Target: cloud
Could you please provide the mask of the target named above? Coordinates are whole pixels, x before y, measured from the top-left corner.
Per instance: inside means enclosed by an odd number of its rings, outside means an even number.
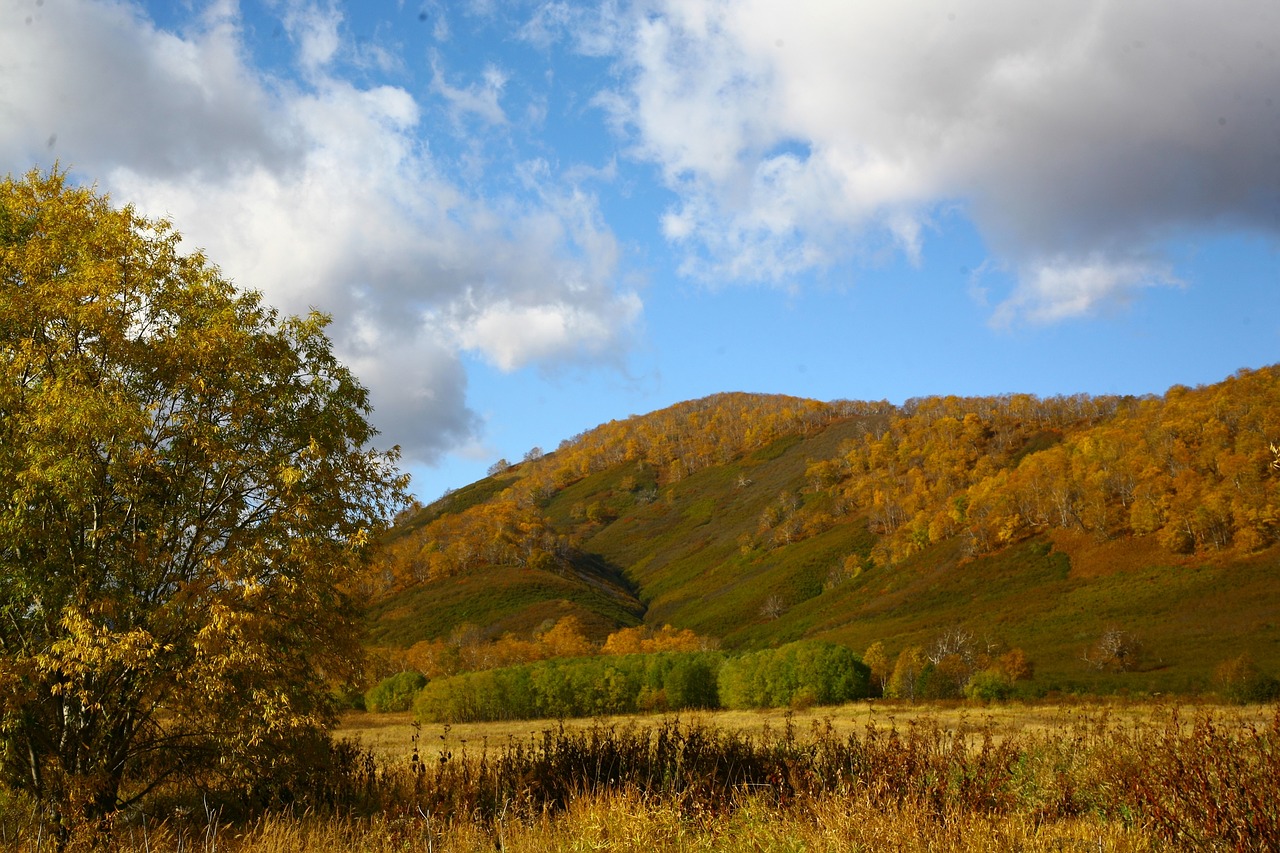
[[[542,50],[549,50],[562,41],[570,42],[576,51],[588,56],[603,57],[613,55],[620,44],[629,38],[630,26],[627,19],[635,12],[624,9],[619,0],[609,0],[583,8],[558,0],[540,4],[517,33],[518,37]]]
[[[339,17],[329,6],[290,4],[283,21],[304,76],[294,83],[266,76],[249,65],[235,3],[216,4],[190,29],[179,34],[160,29],[130,4],[62,0],[38,6],[3,5],[0,16],[0,167],[17,172],[52,163],[47,141],[56,134],[55,152],[64,163],[150,215],[170,215],[190,246],[203,248],[236,283],[262,290],[268,301],[294,314],[316,308],[332,314],[335,348],[371,389],[376,421],[387,442],[401,444],[410,462],[430,462],[452,448],[474,440],[480,423],[467,406],[463,353],[472,350],[504,370],[612,355],[625,345],[641,310],[638,295],[618,285],[617,249],[592,196],[555,189],[554,176],[531,170],[520,198],[486,195],[450,179],[432,156],[423,126],[422,107],[404,88],[355,85],[328,71],[346,49]],[[502,77],[496,71],[484,80],[495,110]]]
[[[0,7],[0,164],[9,169],[58,157],[81,169],[99,174],[105,165],[119,165],[167,176],[196,172],[215,180],[249,161],[282,170],[300,155],[300,143],[287,127],[269,120],[280,107],[279,93],[246,66],[237,18],[221,3],[206,11],[195,38],[159,30],[131,4],[68,1],[42,4],[9,2]]]
[[[570,339],[576,341],[582,355],[610,353],[614,323],[628,324],[639,315],[639,299],[633,298],[617,306],[617,317],[607,316],[570,304],[521,306],[506,302],[486,305],[456,329],[457,338],[465,347],[483,352],[500,369],[510,371],[525,363],[554,360],[563,350],[563,340]]]
[[[495,66],[490,65],[485,68],[480,82],[466,87],[454,87],[447,82],[436,61],[432,61],[433,78],[432,89],[448,103],[455,121],[459,121],[463,116],[474,115],[490,125],[504,125],[507,120],[500,103],[500,98],[508,76]]]
[[[1121,3],[991,1],[953,6],[920,0],[883,4],[833,4],[819,0],[654,0],[629,6],[629,23],[612,41],[626,81],[599,99],[635,157],[654,163],[677,198],[663,221],[664,234],[684,252],[686,272],[705,277],[783,281],[890,245],[918,257],[931,212],[960,203],[1000,263],[1017,273],[1017,290],[1001,309],[1004,320],[1073,317],[1139,286],[1171,281],[1159,265],[1134,264],[1134,255],[1157,257],[1161,243],[1193,229],[1242,228],[1280,236],[1280,7],[1268,0],[1232,0],[1210,6],[1190,0],[1137,0]],[[555,24],[571,18],[561,5],[550,5],[531,32],[544,41]]]
[[[1020,288],[1009,298],[997,306],[992,317],[992,326],[1008,326],[1021,317],[1033,323],[1050,323],[1091,313],[1100,303],[1125,301],[1141,289],[1153,286],[1182,284],[1164,264],[1144,260],[1119,260],[1098,256],[1092,259],[1050,259],[1033,268],[1022,270]]]
[[[286,9],[283,19],[284,26],[291,39],[298,46],[298,61],[305,73],[318,74],[337,54],[340,48],[339,25],[342,18],[332,10],[293,1]]]

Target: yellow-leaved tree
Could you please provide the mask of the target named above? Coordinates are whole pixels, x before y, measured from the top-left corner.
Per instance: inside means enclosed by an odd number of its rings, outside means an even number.
[[[310,747],[323,743],[330,714],[329,683],[350,672],[359,655],[357,624],[342,585],[361,566],[364,542],[403,505],[407,480],[397,469],[397,452],[373,450],[367,392],[331,352],[324,316],[282,317],[253,292],[237,291],[200,253],[182,254],[175,229],[71,184],[58,170],[0,181],[0,763],[6,782],[49,804],[64,827],[112,813],[162,785],[187,779],[265,798],[296,782]]]

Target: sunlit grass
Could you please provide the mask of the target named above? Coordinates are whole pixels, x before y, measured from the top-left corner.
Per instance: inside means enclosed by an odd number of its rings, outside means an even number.
[[[782,709],[686,712],[678,715],[681,720],[758,736],[768,731],[779,732],[789,725],[802,735],[817,725],[829,727],[841,737],[863,732],[870,722],[883,727],[927,722],[965,735],[990,730],[1000,737],[1021,734],[1045,735],[1068,728],[1084,717],[1105,711],[1113,722],[1139,723],[1173,707],[1145,702],[1095,700],[1067,703],[1011,703],[984,705],[961,703],[912,703],[877,699],[838,706],[792,710]],[[350,738],[385,761],[407,760],[416,744],[422,757],[436,757],[443,752],[458,753],[535,737],[554,724],[580,730],[599,725],[634,725],[645,728],[659,723],[665,718],[657,715],[629,715],[561,721],[508,721],[481,723],[414,725],[412,712],[380,714],[353,712],[345,714],[336,733],[339,738]],[[1268,706],[1221,706],[1215,710],[1225,718],[1244,724],[1265,722],[1270,710]]]
[[[506,820],[485,828],[469,822],[433,823],[423,818],[356,820],[270,817],[243,831],[179,832],[166,827],[151,832],[145,848],[138,832],[125,851],[158,850],[225,851],[229,853],[302,853],[402,853],[406,851],[437,851],[441,853],[527,853],[597,851],[640,853],[803,851],[810,853],[851,853],[879,851],[958,853],[985,851],[996,853],[1056,853],[1103,850],[1112,853],[1140,853],[1168,849],[1144,831],[1091,818],[1077,818],[1042,826],[1031,820],[957,814],[940,821],[909,809],[884,809],[831,800],[814,804],[801,815],[759,801],[749,802],[729,813],[691,817],[670,806],[654,806],[632,795],[623,794],[575,802],[562,814],[528,821]]]
[[[340,751],[324,785],[290,810],[238,817],[198,807],[119,816],[109,848],[120,851],[229,851],[233,853],[434,851],[894,851],[1040,851],[1271,850],[1280,848],[1280,708],[1192,708],[1124,703],[1064,705],[932,706],[864,702],[796,713],[715,713],[677,720],[670,717],[415,728],[406,714],[348,717],[341,732],[366,748]],[[0,811],[0,847],[52,850],[35,814],[14,801]],[[92,833],[73,839],[68,849],[104,842]]]

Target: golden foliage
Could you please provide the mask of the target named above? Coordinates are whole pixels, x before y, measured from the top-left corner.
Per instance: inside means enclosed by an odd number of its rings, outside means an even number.
[[[87,189],[69,187],[61,173],[0,180],[0,614],[0,682],[17,689],[0,691],[0,769],[35,798],[57,802],[63,814],[105,815],[171,774],[207,772],[240,786],[267,766],[283,771],[326,721],[327,683],[353,672],[359,650],[352,610],[340,587],[362,568],[366,540],[401,506],[406,480],[395,470],[396,454],[372,450],[367,393],[330,352],[325,316],[281,317],[252,292],[238,292],[201,254],[179,254],[180,236],[168,222],[146,220]]]
[[[601,649],[601,654],[614,655],[666,652],[702,651],[717,647],[714,640],[700,636],[688,629],[676,629],[669,625],[664,625],[657,629],[647,626],[622,629],[609,635]]]

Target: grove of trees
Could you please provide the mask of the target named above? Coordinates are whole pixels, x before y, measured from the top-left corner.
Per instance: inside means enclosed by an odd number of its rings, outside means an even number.
[[[870,695],[870,669],[848,647],[819,641],[799,641],[773,649],[762,650],[727,660],[718,677],[721,702],[726,708],[759,708],[839,704]]]
[[[432,680],[417,695],[412,706],[418,719],[426,721],[459,722],[580,717],[682,709],[719,707],[716,678],[723,658],[719,652],[692,652],[688,653],[661,653],[546,660],[524,665],[466,673]]]
[[[457,625],[448,637],[419,641],[407,649],[376,647],[370,649],[370,673],[373,679],[405,671],[419,672],[430,678],[528,663],[560,657],[581,657],[595,655],[624,655],[712,650],[719,644],[688,629],[677,630],[669,625],[621,628],[608,634],[602,642],[592,641],[578,616],[568,615],[544,625],[530,635],[522,636],[509,632],[497,637],[486,638],[481,627],[467,623]]]
[[[870,671],[848,647],[820,641],[801,641],[732,658],[715,651],[663,652],[546,660],[524,665],[472,672],[432,680],[417,695],[413,707],[420,721],[462,722],[588,716],[702,708],[738,709],[839,704],[868,696]]]
[[[911,645],[902,649],[891,664],[881,642],[874,643],[863,656],[872,670],[873,679],[885,697],[911,700],[967,698],[982,701],[1009,699],[1014,694],[1017,683],[1033,678],[1034,665],[1021,648],[1010,648],[998,641],[980,642],[969,630],[954,626],[939,633],[930,646]]]

